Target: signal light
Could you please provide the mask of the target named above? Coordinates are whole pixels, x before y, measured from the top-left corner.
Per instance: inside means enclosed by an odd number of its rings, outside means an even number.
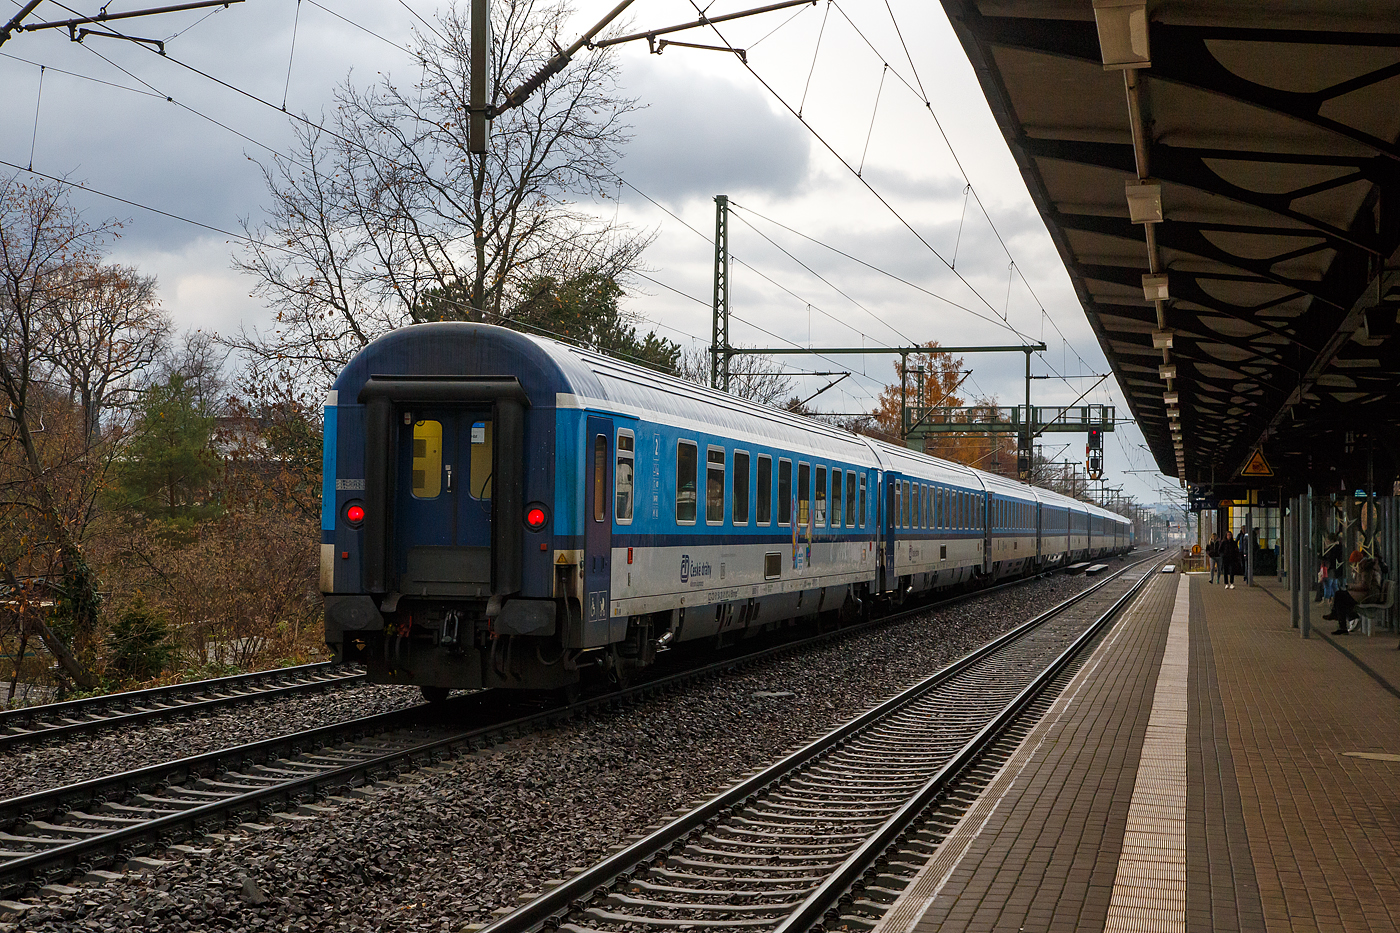
[[[361,525],[365,517],[365,508],[361,505],[357,503],[348,505],[345,513],[347,521],[353,526],[357,526]]]
[[[545,511],[541,506],[533,505],[527,509],[525,516],[525,522],[528,528],[534,531],[542,529],[546,522],[547,518]]]

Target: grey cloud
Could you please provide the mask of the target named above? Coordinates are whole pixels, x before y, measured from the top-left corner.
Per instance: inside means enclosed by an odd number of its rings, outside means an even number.
[[[766,103],[761,89],[694,72],[677,63],[678,54],[628,68],[629,93],[637,95],[645,108],[633,115],[635,134],[627,148],[619,170],[624,177],[655,198],[672,199],[759,190],[774,196],[792,195],[802,185],[808,174],[810,147],[805,131],[791,118],[774,112]]]

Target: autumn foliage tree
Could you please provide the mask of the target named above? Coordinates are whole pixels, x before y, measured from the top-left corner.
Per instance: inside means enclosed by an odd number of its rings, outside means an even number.
[[[164,334],[164,320],[146,284],[128,270],[101,265],[104,237],[115,233],[116,223],[89,226],[67,200],[60,184],[28,186],[11,177],[0,181],[0,408],[0,526],[9,531],[9,546],[1,556],[0,576],[13,588],[24,578],[44,578],[58,605],[47,620],[36,616],[22,620],[24,633],[34,629],[73,681],[86,688],[96,682],[93,666],[97,650],[101,589],[84,548],[110,458],[110,445],[101,425],[104,404],[127,385]]]
[[[1015,473],[1016,440],[1013,436],[975,430],[976,422],[990,420],[999,404],[995,398],[976,398],[970,405],[960,392],[967,375],[964,359],[938,349],[938,341],[924,343],[932,352],[899,360],[894,363],[896,381],[885,386],[877,400],[866,432],[894,443],[901,443],[903,405],[936,409],[924,418],[923,424],[951,423],[968,425],[969,430],[953,432],[928,432],[923,434],[923,453],[993,472]],[[921,414],[916,411],[911,418],[911,424]],[[957,409],[940,413],[937,409]]]

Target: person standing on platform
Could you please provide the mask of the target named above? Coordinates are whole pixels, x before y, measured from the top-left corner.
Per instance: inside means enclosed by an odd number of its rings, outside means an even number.
[[[1220,571],[1219,558],[1220,541],[1216,533],[1213,532],[1205,548],[1205,552],[1209,564],[1210,572],[1210,578],[1209,582],[1213,584],[1217,582],[1217,576],[1222,576]]]
[[[1241,553],[1232,533],[1227,531],[1224,539],[1220,542],[1219,555],[1223,579],[1226,588],[1235,588],[1234,577],[1243,571]]]

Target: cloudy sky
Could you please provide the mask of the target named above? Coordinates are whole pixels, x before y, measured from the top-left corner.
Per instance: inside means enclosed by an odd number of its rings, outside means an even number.
[[[715,194],[732,198],[732,341],[743,345],[872,346],[937,340],[946,345],[1000,345],[1043,339],[1049,350],[1033,359],[1037,404],[1069,404],[1108,367],[940,5],[922,0],[822,1],[723,25],[723,40],[746,51],[752,73],[732,53],[672,47],[655,56],[640,42],[616,49],[625,91],[639,100],[617,199],[588,206],[657,235],[644,258],[650,278],[628,302],[644,325],[689,347],[709,344]],[[0,49],[0,172],[32,168],[132,202],[127,204],[81,191],[74,200],[92,220],[116,216],[128,221],[111,255],[158,277],[163,301],[180,327],[226,332],[267,323],[270,313],[231,263],[243,219],[256,224],[268,199],[258,163],[292,145],[288,112],[323,115],[336,84],[417,80],[410,49],[438,7],[428,0],[250,0],[232,6],[125,21],[124,34],[166,41],[166,56],[136,43],[93,35],[75,44],[64,29],[20,33]],[[804,373],[850,369],[854,374],[816,401],[825,411],[865,411],[893,374],[890,356],[783,357],[804,396],[830,380]],[[1126,424],[1106,441],[1108,480],[1144,501],[1158,501],[1163,485],[1135,427]],[[968,355],[967,395],[1023,400],[1023,355]],[[688,0],[636,0],[625,16],[635,30],[693,21],[697,10]],[[25,22],[33,23],[94,14],[98,0],[47,0]],[[616,0],[577,0],[573,23],[580,33],[611,8]],[[1046,435],[1047,451],[1083,461],[1081,435]],[[1127,410],[1111,378],[1084,399]],[[711,15],[759,5],[738,0],[713,0]],[[673,38],[717,46],[714,31],[697,30]],[[158,4],[116,1],[111,13]],[[20,9],[18,0],[2,0],[5,20]]]

